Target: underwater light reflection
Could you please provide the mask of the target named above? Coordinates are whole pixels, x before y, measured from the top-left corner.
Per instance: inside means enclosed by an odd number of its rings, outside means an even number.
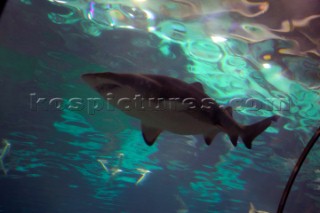
[[[216,43],[224,42],[228,40],[227,39],[221,36],[216,35],[212,35],[214,36],[211,36],[212,41]]]
[[[262,66],[266,69],[270,69],[272,67],[271,64],[267,63],[263,63]]]

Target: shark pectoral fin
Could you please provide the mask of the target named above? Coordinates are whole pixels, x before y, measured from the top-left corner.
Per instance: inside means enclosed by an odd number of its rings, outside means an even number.
[[[162,131],[162,130],[151,127],[148,126],[142,123],[141,124],[141,128],[143,137],[146,143],[146,144],[150,146],[154,144],[155,141],[159,135]]]
[[[203,85],[199,82],[195,82],[190,84],[199,90],[203,92],[204,92],[204,90]]]

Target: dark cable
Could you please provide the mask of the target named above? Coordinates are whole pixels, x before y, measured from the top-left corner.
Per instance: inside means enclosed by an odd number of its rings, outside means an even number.
[[[304,149],[294,168],[290,176],[286,186],[283,192],[278,208],[277,213],[282,213],[284,208],[289,194],[292,186],[297,175],[303,163],[313,146],[316,142],[318,139],[320,135],[320,127],[319,127],[314,134],[310,140],[307,145]]]

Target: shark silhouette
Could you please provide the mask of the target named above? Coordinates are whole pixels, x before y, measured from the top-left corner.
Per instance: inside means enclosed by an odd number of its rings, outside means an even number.
[[[82,79],[101,95],[112,105],[129,115],[141,120],[141,128],[144,140],[148,146],[152,146],[160,133],[165,130],[178,134],[187,135],[202,134],[207,145],[210,145],[217,134],[224,131],[229,137],[233,145],[237,146],[238,137],[241,137],[246,147],[252,149],[252,141],[268,127],[273,121],[277,121],[278,116],[271,116],[259,122],[249,125],[240,125],[232,118],[232,107],[227,107],[223,108],[205,93],[202,84],[198,82],[189,84],[178,79],[161,75],[149,74],[120,74],[109,72],[103,73],[90,73],[82,75]]]

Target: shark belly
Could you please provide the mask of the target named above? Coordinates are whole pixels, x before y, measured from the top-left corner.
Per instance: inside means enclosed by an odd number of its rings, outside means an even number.
[[[158,129],[162,130],[166,130],[178,134],[185,135],[204,134],[210,132],[218,128],[217,127],[204,119],[199,119],[194,116],[202,116],[200,113],[193,115],[187,112],[175,111],[156,111],[158,112],[150,111],[131,111],[127,113],[127,114],[140,119],[142,123],[148,126]]]
[[[205,134],[209,132],[216,131],[220,131],[219,127],[214,125],[209,118],[210,116],[209,114],[203,111],[190,110],[187,105],[182,105],[181,103],[174,101],[165,101],[160,103],[158,102],[143,101],[138,103],[136,102],[129,102],[125,105],[120,105],[113,102],[112,104],[125,113],[130,116],[140,119],[142,123],[150,127],[162,130],[166,130],[174,133],[184,135]],[[115,102],[119,103],[117,98]],[[131,98],[132,101],[132,95]]]
[[[180,112],[159,112],[157,113],[140,113],[138,116],[142,122],[143,123],[152,127],[160,129],[165,130],[178,134],[185,135],[202,134],[206,133],[210,131],[214,128],[214,126],[208,123],[201,121],[186,113]]]

